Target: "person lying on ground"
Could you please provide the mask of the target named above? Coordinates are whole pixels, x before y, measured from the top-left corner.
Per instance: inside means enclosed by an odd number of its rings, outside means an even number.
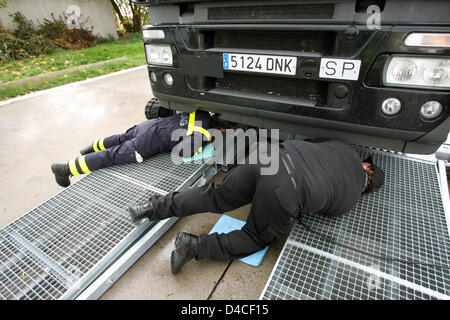
[[[80,151],[81,156],[75,158],[66,163],[56,163],[52,164],[51,169],[55,177],[56,182],[62,187],[66,187],[70,185],[70,177],[86,173],[103,168],[115,165],[141,162],[146,159],[159,153],[170,152],[174,147],[178,147],[182,153],[186,150],[191,150],[191,154],[179,154],[183,157],[190,157],[197,154],[201,149],[203,145],[211,141],[211,135],[208,131],[212,126],[213,123],[211,115],[205,111],[196,111],[189,113],[180,113],[165,118],[151,119],[129,128],[125,133],[113,135],[93,142],[93,143]],[[171,138],[173,130],[180,129],[187,129],[187,138],[182,139],[182,141],[172,141]]]

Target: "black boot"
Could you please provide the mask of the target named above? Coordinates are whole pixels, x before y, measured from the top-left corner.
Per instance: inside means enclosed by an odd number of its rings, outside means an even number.
[[[71,176],[69,169],[69,165],[67,164],[58,164],[54,163],[56,164],[52,164],[51,169],[55,176],[55,177],[57,184],[63,187],[67,187],[70,185],[70,181],[69,177]]]
[[[180,272],[183,265],[190,260],[198,255],[198,247],[200,239],[199,237],[185,232],[180,232],[177,236],[175,242],[176,249],[172,251],[171,256],[171,268],[172,274],[176,274]]]
[[[129,209],[131,219],[133,222],[137,222],[145,218],[149,218],[153,215],[153,211],[154,207],[153,204],[153,200],[155,200],[160,196],[158,195],[154,195],[152,199],[152,197],[150,197],[148,202],[134,206],[131,206],[127,209]]]
[[[95,151],[92,144],[86,147],[81,150],[80,149],[80,154],[83,155],[84,155],[95,152]]]

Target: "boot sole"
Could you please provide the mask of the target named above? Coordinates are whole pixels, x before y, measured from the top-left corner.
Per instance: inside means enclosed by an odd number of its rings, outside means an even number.
[[[151,219],[153,212],[150,214],[146,213],[142,213],[138,212],[135,208],[137,207],[128,207],[128,212],[129,210],[131,220],[134,222],[138,222],[146,218]]]
[[[176,250],[172,251],[171,256],[171,271],[173,275],[174,273],[174,275],[180,272],[182,267],[183,266],[178,266],[178,268],[175,264],[175,255],[176,251],[174,251]]]
[[[57,170],[54,166],[53,164],[51,167],[51,169],[52,171],[55,176],[55,181],[56,179],[57,184],[63,187],[67,187],[70,186],[70,180],[69,176],[61,176]]]
[[[129,210],[130,218],[132,221],[133,222],[137,223],[138,222],[142,219],[137,219],[136,216],[136,212],[130,207],[127,209]]]

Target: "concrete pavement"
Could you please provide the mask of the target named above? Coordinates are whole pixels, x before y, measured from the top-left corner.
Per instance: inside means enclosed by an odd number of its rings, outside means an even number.
[[[89,144],[92,140],[124,131],[135,124],[145,120],[144,107],[147,101],[152,97],[146,68],[136,68],[132,70],[52,89],[38,94],[16,99],[12,103],[0,104],[0,190],[0,228],[20,217],[30,210],[62,190],[55,182],[49,166],[54,162],[65,162],[77,156],[79,150]],[[258,299],[283,245],[283,239],[271,245],[261,265],[257,268],[239,262],[191,261],[186,264],[180,274],[173,276],[170,271],[170,253],[174,246],[173,241],[178,231],[187,231],[196,234],[207,233],[221,216],[216,214],[206,213],[181,219],[122,276],[101,298],[109,300],[122,299],[212,299]],[[249,206],[227,213],[231,216],[245,220]],[[224,173],[220,173],[214,178],[218,181],[223,178]]]

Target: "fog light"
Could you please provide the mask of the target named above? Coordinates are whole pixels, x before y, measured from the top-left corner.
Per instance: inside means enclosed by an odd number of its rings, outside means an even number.
[[[155,72],[151,72],[150,74],[150,78],[151,82],[156,83],[157,81],[157,77]]]
[[[170,73],[165,73],[163,78],[166,85],[168,86],[172,86],[173,84],[173,78]]]
[[[394,98],[387,98],[382,104],[381,108],[383,113],[391,116],[396,114],[400,111],[401,107],[401,103],[398,99]]]
[[[423,117],[427,119],[432,119],[437,117],[441,114],[442,110],[442,106],[439,102],[435,101],[429,101],[422,105],[422,106],[420,111]]]

